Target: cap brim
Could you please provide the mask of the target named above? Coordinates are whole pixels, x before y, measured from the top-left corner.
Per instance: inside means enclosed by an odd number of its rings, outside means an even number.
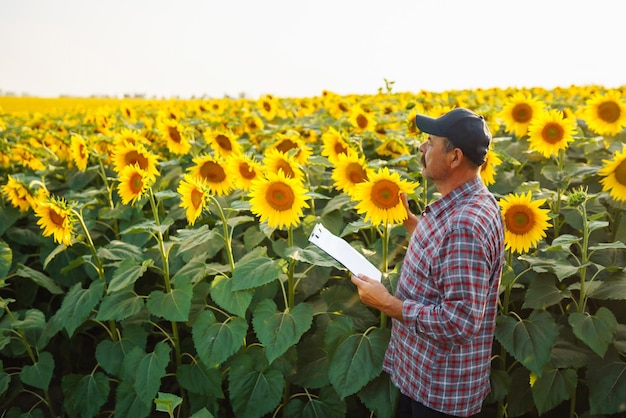
[[[420,129],[420,131],[428,134],[439,136],[445,136],[443,132],[440,129],[437,123],[437,119],[424,115],[419,115],[419,114],[415,116],[415,123],[416,127]]]

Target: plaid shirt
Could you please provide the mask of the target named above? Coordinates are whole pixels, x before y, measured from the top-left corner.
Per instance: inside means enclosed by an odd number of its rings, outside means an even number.
[[[452,415],[469,416],[480,411],[484,400],[490,390],[490,360],[497,310],[498,292],[503,260],[503,223],[497,201],[478,178],[466,183],[425,208],[412,235],[402,268],[396,294],[403,302],[403,322],[394,320],[392,334],[383,367],[391,376],[393,383],[406,395],[430,408]]]

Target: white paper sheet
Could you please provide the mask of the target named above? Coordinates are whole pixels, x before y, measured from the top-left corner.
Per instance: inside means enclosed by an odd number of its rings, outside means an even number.
[[[309,241],[324,251],[344,266],[351,272],[356,275],[361,274],[376,280],[381,281],[382,273],[363,255],[354,248],[346,241],[327,230],[321,223],[315,225],[309,237]]]

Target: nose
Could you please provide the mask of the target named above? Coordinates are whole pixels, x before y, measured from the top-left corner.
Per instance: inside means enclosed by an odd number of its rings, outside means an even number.
[[[426,141],[425,141],[421,143],[419,147],[420,152],[425,153]]]

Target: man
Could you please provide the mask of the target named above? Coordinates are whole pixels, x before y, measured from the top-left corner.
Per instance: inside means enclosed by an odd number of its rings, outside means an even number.
[[[441,195],[438,200],[428,205],[419,217],[409,211],[406,196],[401,196],[408,214],[404,224],[411,236],[394,297],[380,282],[364,276],[351,276],[362,302],[393,318],[392,332],[383,367],[401,392],[397,417],[423,417],[468,416],[478,413],[490,389],[490,360],[498,301],[498,291],[503,259],[503,222],[497,202],[480,180],[480,167],[484,163],[491,140],[491,135],[482,117],[467,109],[457,108],[436,119],[423,115],[415,116],[415,125],[429,137],[420,147],[423,176],[434,183]]]

